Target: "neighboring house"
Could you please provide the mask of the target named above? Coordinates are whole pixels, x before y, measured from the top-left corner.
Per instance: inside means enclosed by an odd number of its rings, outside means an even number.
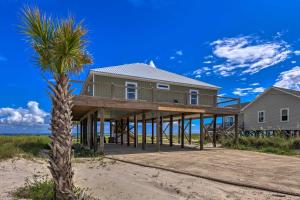
[[[276,87],[270,87],[253,101],[242,108],[242,116],[240,119],[240,124],[245,131],[260,131],[258,130],[269,131],[282,130],[288,132],[294,132],[300,130],[300,91],[298,91]]]
[[[144,139],[146,133],[145,124],[151,122],[153,128],[156,127],[156,134],[162,138],[162,129],[163,123],[168,123],[172,125],[173,121],[180,123],[181,141],[180,141],[182,148],[186,137],[183,135],[190,130],[191,124],[188,120],[195,119],[203,119],[208,117],[212,117],[232,115],[237,115],[240,110],[238,107],[222,107],[221,104],[225,102],[239,102],[239,98],[225,97],[219,97],[218,94],[219,87],[197,80],[156,68],[146,64],[138,63],[108,67],[100,68],[90,70],[88,77],[84,82],[80,94],[74,97],[74,106],[72,110],[74,121],[80,121],[81,141],[84,145],[91,147],[96,146],[95,139],[97,136],[97,121],[108,122],[115,127],[110,130],[110,142],[114,139],[116,143],[120,142],[122,145],[125,139],[128,146],[132,141],[135,146],[137,145],[137,123],[142,121],[143,127],[142,135]],[[173,129],[169,129],[170,138],[171,138]],[[142,144],[144,149],[146,140],[143,140]],[[103,134],[104,129],[101,128],[99,132]],[[152,130],[152,136],[155,131]],[[172,145],[172,139],[169,144]],[[73,81],[77,83],[81,81]],[[131,127],[132,123],[134,127]]]

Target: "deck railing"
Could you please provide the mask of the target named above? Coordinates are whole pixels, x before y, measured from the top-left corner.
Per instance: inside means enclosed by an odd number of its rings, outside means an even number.
[[[135,87],[117,84],[115,83],[95,82],[87,82],[75,80],[71,81],[72,86],[75,90],[75,95],[95,96],[103,98],[119,100],[137,101],[141,101],[157,103],[168,103],[188,105],[200,106],[226,107],[240,108],[240,98],[229,97],[216,95],[212,94],[205,94],[198,92],[197,104],[191,104],[191,95],[196,95],[189,92],[172,90],[158,89],[155,87],[147,87],[139,86]],[[136,91],[136,98],[132,99],[128,99],[126,93],[128,88],[132,89]]]

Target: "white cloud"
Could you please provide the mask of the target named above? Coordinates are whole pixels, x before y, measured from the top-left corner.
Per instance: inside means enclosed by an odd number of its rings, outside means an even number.
[[[241,96],[245,96],[249,94],[247,93],[251,90],[253,89],[251,88],[236,88],[233,92],[234,95]]]
[[[265,88],[261,87],[257,87],[259,88],[255,88],[251,91],[254,93],[260,93],[264,92]]]
[[[27,108],[8,108],[10,107],[4,108],[0,108],[0,124],[15,125],[26,125],[30,126],[38,124],[45,124],[45,120],[49,115],[50,114],[40,109],[38,103],[34,101],[29,101],[27,105]]]
[[[295,50],[294,53],[296,55],[300,55],[300,50]]]
[[[149,65],[154,68],[157,68],[153,60],[150,60]]]
[[[183,51],[182,50],[178,50],[174,53],[176,53],[176,55],[182,56],[183,55]]]
[[[192,76],[193,74],[196,78],[200,78],[202,74],[209,75],[212,73],[210,71],[212,70],[208,67],[203,67],[198,69],[194,71],[193,70]]]
[[[262,87],[259,87],[255,88],[249,87],[247,88],[234,88],[236,89],[232,92],[234,95],[241,96],[247,96],[248,94],[252,94],[261,93],[266,89]]]
[[[257,82],[255,83],[249,84],[252,86],[256,86],[261,85]]]
[[[213,62],[209,60],[207,61],[202,62],[205,64],[211,64]]]
[[[274,85],[274,86],[291,89],[300,90],[300,67],[298,66],[295,67],[289,70],[281,72]]]
[[[211,46],[213,46],[213,53],[216,57],[220,59],[224,59],[224,63],[216,65],[213,67],[220,75],[225,76],[229,76],[235,74],[238,70],[243,74],[253,74],[258,72],[268,67],[272,66],[285,60],[291,52],[288,45],[283,41],[271,41],[263,42],[255,38],[248,36],[249,37],[226,38],[221,40],[217,40],[211,43]]]
[[[172,56],[168,59],[173,60],[175,59],[175,56]]]
[[[290,62],[293,64],[295,64],[297,62],[294,60]]]

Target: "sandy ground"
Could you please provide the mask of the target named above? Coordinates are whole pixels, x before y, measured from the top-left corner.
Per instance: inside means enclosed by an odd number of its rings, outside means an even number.
[[[284,156],[262,153],[247,151],[232,150],[220,148],[208,148],[206,147],[204,151],[200,151],[194,148],[186,148],[183,150],[178,146],[171,147],[165,146],[163,147],[160,153],[154,152],[155,147],[150,145],[149,144],[146,153],[139,150],[132,150],[134,148],[122,147],[116,145],[107,148],[108,156],[138,163],[145,164],[167,168],[199,175],[243,183],[294,192],[300,193],[300,157]]]
[[[228,185],[189,176],[185,175],[180,175],[165,171],[118,162],[106,159],[102,160],[96,159],[75,159],[73,164],[75,173],[75,184],[82,188],[86,188],[87,192],[100,199],[115,200],[136,200],[157,199],[161,200],[174,199],[249,199],[300,199],[295,197],[266,192],[258,190],[250,189]],[[46,161],[42,160],[12,159],[0,162],[0,199],[12,199],[8,193],[24,184],[26,177],[32,177],[32,175],[45,175],[49,173],[47,167]]]

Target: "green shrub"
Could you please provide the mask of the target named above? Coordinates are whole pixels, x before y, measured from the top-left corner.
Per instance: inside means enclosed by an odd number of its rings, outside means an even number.
[[[54,189],[53,191],[54,186],[54,182],[51,180],[49,180],[47,176],[41,178],[37,178],[39,177],[34,175],[32,180],[26,179],[25,184],[25,185],[12,192],[12,196],[17,199],[21,199],[42,200],[53,200],[54,198]],[[74,187],[73,190],[76,196],[78,197],[81,195],[81,191],[83,191],[78,187]],[[85,194],[83,199],[88,200],[96,200],[91,195]]]
[[[296,154],[295,149],[299,149],[300,145],[300,138],[292,138],[288,139],[280,136],[270,137],[265,137],[240,136],[239,141],[237,146],[234,145],[234,139],[232,138],[223,138],[221,139],[221,143],[223,147],[239,149],[244,150],[253,150],[262,152],[278,154],[283,155],[292,155]]]
[[[4,159],[11,158],[20,154],[25,154],[31,156],[35,156],[39,155],[40,151],[44,149],[49,149],[48,142],[49,144],[50,140],[48,136],[29,136],[22,135],[18,136],[0,136],[0,159]]]
[[[94,150],[87,149],[82,146],[81,144],[77,143],[75,145],[74,143],[72,147],[74,151],[74,157],[95,157],[100,156],[103,154],[96,152],[94,152]]]
[[[19,188],[15,191],[13,193],[14,198],[23,199],[42,200],[40,199],[47,200],[53,200],[53,189],[54,185],[53,181],[46,179],[39,180],[36,178],[34,178],[32,182],[27,179],[24,187]]]

